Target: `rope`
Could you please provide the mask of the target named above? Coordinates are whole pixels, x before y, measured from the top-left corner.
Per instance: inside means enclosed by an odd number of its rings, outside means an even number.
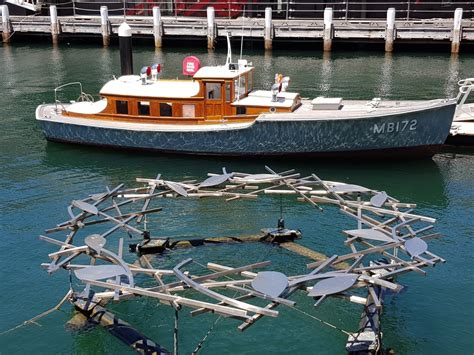
[[[33,324],[38,325],[36,326],[41,326],[40,324],[36,323],[36,321],[45,316],[60,308],[65,301],[68,300],[69,296],[73,293],[70,289],[68,292],[58,304],[52,308],[28,320],[23,322],[23,323],[16,326],[8,330],[1,333],[0,332],[0,336],[4,335],[17,329],[26,325]]]
[[[34,13],[36,14],[28,15],[26,16],[19,21],[18,25],[22,25],[20,24],[27,19],[27,18],[32,17],[39,15],[40,14]],[[12,38],[12,37],[16,32],[16,31],[14,28],[13,31],[10,35],[5,41],[7,41]],[[10,23],[9,26],[11,27]]]
[[[325,321],[306,312],[295,307],[288,307],[295,310],[327,326],[334,329],[339,331],[347,335],[347,336],[351,336],[352,334],[332,324]]]
[[[203,344],[209,336],[213,330],[215,326],[222,317],[223,316],[219,316],[213,323],[209,329],[206,334],[197,345],[195,349],[192,351],[191,355],[195,355],[201,349]]]

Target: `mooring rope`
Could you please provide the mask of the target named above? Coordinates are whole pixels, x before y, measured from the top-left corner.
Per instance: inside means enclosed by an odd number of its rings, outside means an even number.
[[[36,323],[36,321],[45,316],[59,309],[65,301],[67,301],[71,294],[72,294],[72,290],[69,290],[68,292],[61,300],[57,305],[50,309],[30,319],[25,321],[21,324],[18,325],[8,330],[1,333],[0,332],[0,336],[4,335],[10,332],[22,327],[30,324],[34,324],[38,326],[42,326],[38,323]]]
[[[287,308],[293,309],[325,325],[329,327],[337,330],[347,335],[348,336],[352,336],[352,333],[348,332],[347,331],[336,326],[321,319],[306,312],[295,307],[289,307]]]
[[[18,24],[22,25],[20,24],[27,19],[27,18],[36,16],[39,14],[37,13],[31,15],[27,15],[23,18],[22,18]],[[7,39],[6,37],[6,41],[10,40],[16,32],[16,31],[14,28],[13,31]]]
[[[219,316],[213,323],[205,335],[199,342],[196,347],[192,352],[191,355],[195,355],[201,349],[203,344],[209,336],[218,322],[222,317],[223,316]]]

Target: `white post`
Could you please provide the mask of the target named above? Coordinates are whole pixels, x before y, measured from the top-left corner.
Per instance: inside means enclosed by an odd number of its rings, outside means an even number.
[[[2,33],[2,37],[3,43],[9,43],[11,35],[11,26],[9,16],[9,12],[8,7],[7,5],[3,5],[1,6],[2,14],[2,26],[3,30]]]
[[[461,28],[463,9],[458,7],[455,11],[454,16],[454,21],[453,25],[452,38],[451,53],[459,53],[461,37]]]
[[[325,8],[324,13],[324,22],[323,39],[324,43],[323,46],[323,50],[326,51],[331,51],[333,34],[333,9],[328,7],[329,8]]]
[[[155,47],[157,48],[161,48],[162,46],[162,23],[160,9],[158,6],[154,6],[153,9],[153,15],[154,35]]]
[[[52,42],[54,46],[58,43],[59,31],[59,25],[57,15],[57,9],[56,5],[50,5],[50,18],[51,26]]]
[[[387,11],[386,35],[385,42],[385,51],[388,52],[392,52],[393,50],[393,43],[395,39],[395,8],[389,8]]]
[[[215,29],[215,12],[214,7],[207,7],[207,20],[208,24],[207,35],[207,48],[210,49],[214,49],[215,45],[216,32]]]
[[[264,46],[265,50],[269,50],[272,49],[272,10],[270,7],[266,7],[268,8],[265,8],[265,17],[264,38]]]
[[[101,22],[101,29],[103,40],[103,45],[104,47],[108,47],[110,42],[109,21],[108,16],[108,7],[106,6],[101,6],[100,8]]]

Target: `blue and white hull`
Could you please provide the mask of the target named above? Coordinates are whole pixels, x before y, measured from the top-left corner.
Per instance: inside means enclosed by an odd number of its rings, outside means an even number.
[[[53,141],[90,145],[187,154],[222,155],[294,155],[375,154],[393,152],[431,156],[436,148],[443,144],[450,130],[456,105],[454,100],[433,100],[414,104],[408,109],[391,110],[380,108],[359,115],[356,110],[336,113],[299,110],[292,113],[262,114],[252,123],[225,123],[201,125],[177,125],[140,123],[66,117],[55,111],[55,105],[42,105],[37,108],[36,117],[47,139]]]

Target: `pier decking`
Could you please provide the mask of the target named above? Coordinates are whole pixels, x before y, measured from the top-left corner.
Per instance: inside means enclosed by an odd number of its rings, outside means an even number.
[[[293,41],[324,42],[324,51],[330,51],[332,42],[350,42],[357,43],[366,42],[385,43],[385,51],[392,51],[394,43],[405,43],[409,42],[431,44],[443,42],[447,43],[451,42],[451,51],[457,53],[461,43],[474,43],[474,20],[462,18],[462,9],[457,9],[453,15],[453,19],[397,20],[394,8],[387,11],[387,19],[368,20],[332,19],[332,8],[326,8],[323,19],[272,19],[272,13],[269,7],[265,13],[265,18],[225,19],[215,18],[213,7],[208,8],[207,17],[181,17],[161,16],[159,8],[155,7],[152,16],[127,16],[126,21],[131,27],[134,36],[145,38],[155,38],[155,47],[161,47],[163,40],[174,38],[189,39],[207,39],[208,47],[213,48],[216,42],[224,38],[228,32],[237,37],[242,36],[247,39],[264,41],[266,49],[271,49],[273,41]],[[54,43],[61,37],[104,37],[104,45],[108,45],[110,37],[117,34],[119,25],[124,21],[124,16],[108,16],[108,9],[103,5],[100,16],[57,16],[56,6],[50,5],[50,16],[9,16],[5,5],[2,12],[2,26],[3,42],[9,42],[17,34],[52,36]]]

